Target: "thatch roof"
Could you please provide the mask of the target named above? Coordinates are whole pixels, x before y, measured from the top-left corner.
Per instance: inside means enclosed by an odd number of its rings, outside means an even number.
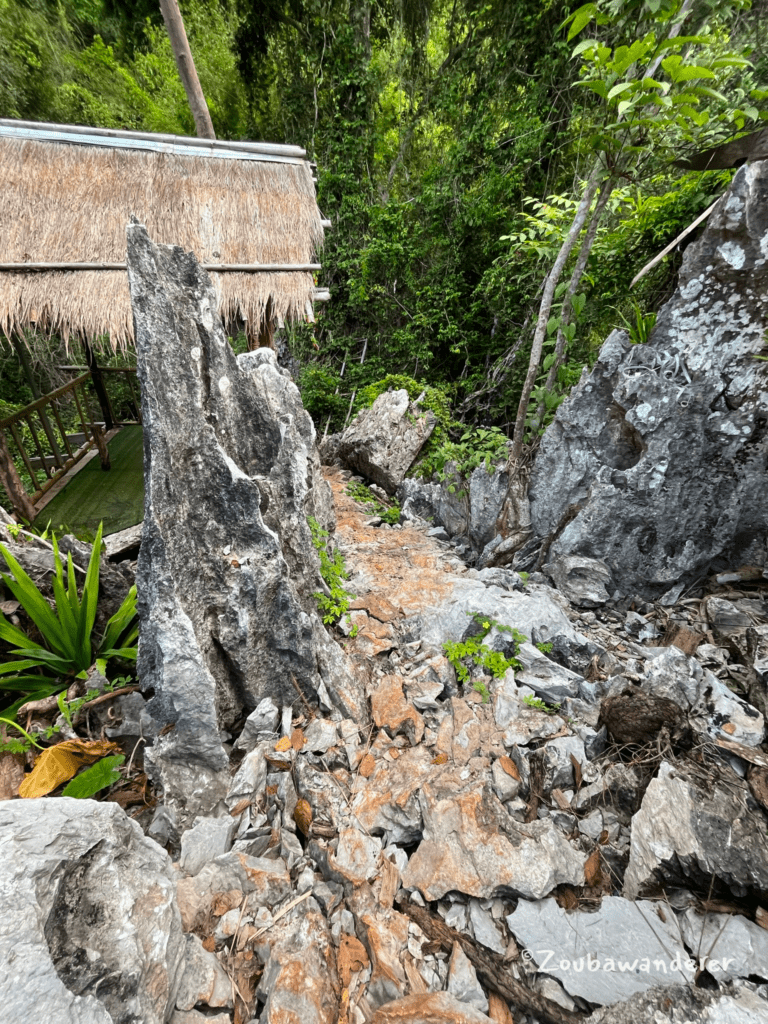
[[[202,149],[199,140],[176,139],[173,146],[138,133],[110,132],[88,135],[89,129],[62,128],[61,141],[38,141],[34,131],[13,129],[13,122],[0,121],[0,263],[124,263],[127,223],[132,213],[145,225],[154,241],[177,244],[194,252],[202,264],[311,264],[324,235],[309,163],[294,154],[304,152],[295,148],[240,144],[230,150],[222,142]],[[132,321],[127,276],[125,270],[74,270],[18,273],[0,270],[0,332],[33,326],[67,336],[78,331],[93,340],[107,333],[114,348],[132,344]],[[292,319],[304,316],[315,288],[312,271],[211,273],[225,320],[247,319],[250,334],[259,331],[269,299],[272,316]]]

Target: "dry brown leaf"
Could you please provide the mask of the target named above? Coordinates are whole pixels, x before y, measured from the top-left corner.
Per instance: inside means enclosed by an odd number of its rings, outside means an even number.
[[[89,741],[81,739],[75,739],[62,742],[45,750],[37,757],[32,772],[24,779],[19,788],[19,796],[26,798],[36,798],[46,795],[68,780],[74,777],[81,768],[111,754],[121,754],[120,746],[110,741]]]
[[[376,764],[373,754],[367,753],[360,763],[358,771],[365,778],[369,778],[374,772]]]
[[[564,888],[560,892],[555,894],[556,901],[561,908],[567,910],[572,910],[579,907],[579,899],[572,889],[568,888]]]
[[[216,944],[214,936],[209,936],[203,940],[202,944],[205,950],[212,953],[215,952]]]
[[[505,773],[518,781],[521,781],[520,773],[514,761],[510,757],[503,755],[498,758],[498,760]]]
[[[302,729],[297,728],[292,731],[291,738],[291,744],[294,750],[298,752],[302,749],[305,744],[305,737]]]
[[[601,868],[600,850],[596,848],[589,857],[584,865],[585,881],[586,885],[593,886],[599,884],[602,875]]]
[[[105,797],[105,801],[115,802],[125,810],[126,808],[140,804],[144,806],[145,802],[143,791],[134,787],[120,790],[109,794]]]
[[[440,753],[432,759],[432,765],[442,765],[448,763],[448,755],[445,753]]]
[[[0,611],[5,615],[11,615],[17,611],[20,606],[20,602],[13,600],[0,602]]]
[[[278,740],[274,748],[276,752],[285,752],[292,748],[292,743],[291,738],[286,736]]]
[[[580,763],[573,754],[570,754],[570,758],[574,771],[575,785],[577,790],[581,787],[582,781],[582,769]]]
[[[337,956],[337,962],[340,980],[343,988],[348,990],[352,973],[365,969],[370,962],[364,946],[356,937],[343,933],[340,940],[339,950]]]
[[[758,925],[764,929],[768,930],[768,911],[761,907],[757,907],[755,913],[755,920]]]
[[[313,816],[311,806],[307,800],[303,799],[299,799],[296,804],[293,817],[296,824],[304,836],[308,836],[311,827]]]
[[[0,754],[0,800],[7,800],[16,797],[24,777],[24,761],[22,756],[11,753]]]
[[[571,811],[571,806],[570,802],[561,789],[555,788],[551,792],[552,797],[557,804],[560,810],[565,811]]]

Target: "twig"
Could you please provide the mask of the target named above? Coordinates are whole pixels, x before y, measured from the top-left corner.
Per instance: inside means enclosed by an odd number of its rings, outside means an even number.
[[[513,978],[508,965],[500,955],[484,947],[473,939],[451,928],[429,911],[414,904],[403,894],[395,901],[399,909],[410,917],[432,941],[440,942],[445,952],[450,952],[455,942],[459,943],[467,957],[476,969],[480,981],[489,989],[546,1024],[574,1024],[585,1019],[585,1014],[565,1010],[554,1002],[540,995],[521,982]]]
[[[273,925],[288,913],[296,906],[308,898],[312,895],[312,889],[310,889],[296,898],[275,914],[270,924],[262,928],[247,940],[250,942],[254,941],[270,930]]]

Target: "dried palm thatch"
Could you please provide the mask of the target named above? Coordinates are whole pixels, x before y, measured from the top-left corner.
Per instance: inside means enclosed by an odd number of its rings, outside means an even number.
[[[0,263],[47,262],[123,262],[125,258],[125,228],[132,213],[145,225],[154,241],[183,246],[205,264],[309,264],[322,241],[323,231],[309,165],[305,161],[277,162],[249,159],[209,159],[203,156],[82,145],[0,138]],[[12,331],[32,327],[67,338],[77,332],[94,342],[108,334],[112,348],[132,347],[133,329],[127,274],[124,270],[17,272],[0,271],[0,331],[10,338]],[[288,320],[303,317],[315,287],[311,271],[266,273],[211,273],[225,321],[245,320],[252,337],[261,329],[267,304],[271,299],[270,315]]]

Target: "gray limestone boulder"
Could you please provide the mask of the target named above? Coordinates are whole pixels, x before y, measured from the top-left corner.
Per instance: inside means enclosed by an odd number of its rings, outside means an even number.
[[[600,1008],[584,1020],[583,1024],[673,1024],[763,1024],[768,1018],[768,1001],[751,986],[746,985],[733,992],[710,991],[689,985],[667,987],[659,986],[646,992],[638,993],[625,1002]]]
[[[564,555],[543,567],[543,571],[551,578],[556,588],[575,606],[585,608],[593,608],[605,604],[610,598],[612,591],[612,575],[607,565],[600,560],[577,555]]]
[[[469,480],[469,502],[470,510],[469,539],[475,550],[481,552],[497,533],[497,522],[505,500],[508,483],[508,474],[502,466],[491,467],[491,472],[482,464],[471,473]]]
[[[163,729],[145,758],[150,774],[189,815],[208,812],[226,792],[228,780],[222,734],[269,696],[279,706],[293,705],[296,699],[338,707],[345,717],[365,720],[365,697],[339,647],[331,641],[317,613],[313,593],[324,588],[307,518],[313,516],[326,531],[333,526],[330,490],[321,475],[311,417],[304,411],[297,388],[277,366],[274,353],[266,348],[235,357],[219,319],[213,285],[193,256],[177,247],[153,245],[141,224],[128,226],[127,260],[133,309],[144,426],[145,519],[137,576],[141,628],[138,669],[144,689],[155,693],[147,708]]]
[[[663,761],[656,778],[650,782],[639,810],[632,819],[629,861],[624,880],[624,895],[634,898],[664,883],[715,885],[716,890],[729,890],[736,896],[768,893],[768,838],[763,812],[757,809],[746,784],[725,767],[719,770],[725,773],[722,782],[686,776],[686,772]]]
[[[27,1024],[31,1020],[73,1024],[164,1024],[173,1010],[184,967],[185,940],[176,899],[174,873],[169,856],[134,823],[117,804],[67,798],[32,799],[0,803],[0,963],[0,1015],[5,1024]]]
[[[553,899],[532,902],[520,900],[516,911],[505,918],[510,930],[538,966],[538,970],[549,974],[560,982],[570,994],[600,1005],[612,1004],[659,985],[678,985],[693,981],[696,967],[689,959],[678,922],[670,908],[648,901],[633,902],[620,897],[604,896],[596,912],[566,911]]]
[[[336,453],[344,464],[380,486],[389,494],[394,494],[434,429],[436,418],[431,411],[423,413],[410,401],[406,390],[402,389],[393,392],[389,391],[380,395],[369,408],[362,410],[337,440]]]
[[[763,499],[768,483],[768,364],[753,357],[763,349],[768,311],[768,160],[741,166],[698,241],[686,250],[676,293],[661,311],[649,342],[634,346],[625,332],[616,331],[608,338],[591,373],[576,386],[545,433],[534,466],[529,493],[533,528],[541,539],[555,535],[549,554],[550,562],[567,555],[604,560],[623,593],[656,599],[681,582],[747,562],[750,545],[763,542],[768,526],[768,506]],[[566,518],[578,506],[576,518]]]

